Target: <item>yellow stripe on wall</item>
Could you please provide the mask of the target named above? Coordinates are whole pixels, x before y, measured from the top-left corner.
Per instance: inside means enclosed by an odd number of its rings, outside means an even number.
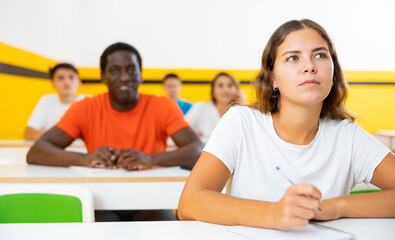
[[[216,75],[220,72],[226,72],[234,76],[241,81],[249,81],[255,79],[259,72],[258,70],[240,70],[230,69],[226,70],[214,69],[161,69],[143,68],[142,75],[143,79],[156,80],[162,80],[167,74],[172,73],[177,74],[182,81],[189,81],[194,80],[209,81],[213,80]],[[345,77],[348,82],[391,82],[395,83],[395,71],[345,71]],[[78,68],[80,75],[82,79],[100,79],[100,68]]]
[[[395,71],[345,71],[345,76],[347,81],[352,82],[390,82],[395,83]]]
[[[98,68],[77,68],[79,72],[79,75],[81,79],[99,80],[101,79],[100,73],[100,69]]]
[[[47,72],[51,66],[52,67],[58,63],[57,61],[47,58],[41,56],[37,54],[22,50],[0,42],[0,63],[4,63],[17,66],[26,68],[38,71]]]
[[[190,81],[194,80],[209,81],[213,80],[216,75],[220,72],[226,72],[234,76],[239,80],[244,81],[249,81],[255,78],[259,71],[253,70],[229,70],[207,69],[162,69],[144,68],[142,72],[142,78],[152,80],[162,80],[167,74],[172,73],[176,74],[184,81]],[[97,80],[100,79],[100,68],[78,68],[80,75],[81,79],[93,79]]]
[[[4,74],[0,74],[0,139],[22,139],[28,119],[34,107],[41,96],[48,93],[55,93],[49,80]],[[371,133],[383,129],[395,129],[395,85],[351,85],[349,98],[346,104],[360,117],[356,120],[364,129]],[[57,63],[56,61],[0,43],[0,62],[44,72]],[[208,69],[148,69],[143,70],[143,78],[150,80],[162,80],[167,73],[177,73],[183,81],[199,80],[204,81],[211,81],[220,70]],[[350,82],[395,82],[395,72],[373,71],[345,71],[346,79]],[[180,96],[185,99],[193,102],[210,100],[210,84],[184,84]],[[108,90],[104,84],[96,83],[82,84],[77,94],[97,95]],[[241,81],[248,81],[255,78],[258,73],[258,70],[225,70]],[[138,90],[143,93],[158,95],[166,95],[161,84],[142,84]],[[100,68],[79,68],[81,79],[100,79]],[[254,101],[254,91],[248,83],[240,87],[250,102]]]
[[[241,81],[248,81],[253,79],[258,75],[259,71],[258,69],[254,70],[242,70],[230,69],[226,70],[216,69],[162,69],[144,68],[142,75],[143,79],[156,80],[161,80],[169,73],[176,73],[184,81],[197,80],[206,81],[210,81],[220,72],[224,71],[234,76]],[[52,67],[59,62],[24,50],[22,50],[0,42],[0,63],[4,63],[39,71],[48,72],[49,68]],[[348,82],[395,82],[395,71],[345,71],[345,75]],[[100,79],[100,68],[77,68],[80,72],[80,77],[83,79]]]
[[[356,122],[368,132],[373,133],[379,130],[388,130],[390,129],[395,130],[395,85],[385,86],[371,85],[351,85],[347,102],[347,106],[358,115]]]

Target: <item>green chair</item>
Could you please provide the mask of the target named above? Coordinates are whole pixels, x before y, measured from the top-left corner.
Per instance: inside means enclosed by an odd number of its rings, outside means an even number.
[[[383,191],[380,188],[370,183],[369,184],[359,183],[358,183],[351,189],[350,194],[354,194],[367,193]]]
[[[88,189],[79,187],[60,185],[23,184],[10,187],[0,186],[0,223],[40,223],[63,222],[94,222],[94,212],[92,196]]]
[[[379,189],[367,189],[365,190],[359,190],[351,191],[350,194],[354,194],[365,193],[378,192],[383,190]]]

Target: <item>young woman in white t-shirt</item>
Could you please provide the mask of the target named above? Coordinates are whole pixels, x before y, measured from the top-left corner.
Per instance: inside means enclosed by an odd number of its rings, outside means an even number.
[[[239,88],[239,82],[231,75],[225,72],[221,72],[212,80],[211,85],[211,89],[210,93],[212,101],[195,103],[186,115],[185,118],[193,129],[197,132],[201,139],[203,143],[207,142],[213,130],[220,119],[225,113],[228,109],[230,104],[233,102],[237,102],[242,104],[246,103],[245,97]]]
[[[218,123],[192,172],[186,184],[179,203],[179,219],[191,219],[229,225],[243,225],[266,228],[287,229],[296,226],[306,226],[310,219],[328,220],[346,217],[395,217],[395,158],[394,154],[354,122],[354,116],[346,109],[347,85],[333,45],[328,35],[322,27],[310,20],[293,21],[285,23],[273,33],[263,53],[261,71],[255,82],[257,102],[249,106],[232,107]],[[359,182],[372,183],[384,191],[378,192],[349,195],[350,189]],[[232,175],[229,195],[220,193]]]

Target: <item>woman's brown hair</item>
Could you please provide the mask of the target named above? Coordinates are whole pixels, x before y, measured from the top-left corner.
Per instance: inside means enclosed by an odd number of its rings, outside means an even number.
[[[256,90],[257,101],[250,106],[264,113],[272,112],[273,113],[278,112],[280,107],[280,93],[278,90],[274,90],[270,79],[270,75],[273,70],[278,48],[282,43],[288,34],[295,31],[309,28],[315,30],[327,43],[334,67],[333,84],[331,91],[324,101],[320,116],[320,118],[328,117],[332,119],[349,119],[350,121],[354,121],[356,117],[349,111],[345,104],[348,94],[348,87],[333,44],[326,31],[317,23],[311,20],[304,19],[302,20],[292,20],[287,22],[282,25],[273,33],[266,46],[262,55],[261,68],[259,74],[253,83]]]

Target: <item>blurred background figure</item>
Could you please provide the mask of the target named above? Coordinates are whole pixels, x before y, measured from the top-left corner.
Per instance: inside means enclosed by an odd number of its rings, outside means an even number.
[[[28,120],[24,138],[28,140],[36,140],[59,121],[60,119],[73,102],[83,99],[85,95],[77,95],[76,92],[81,84],[81,80],[79,78],[77,69],[72,65],[68,63],[59,63],[48,71],[51,79],[53,88],[57,90],[58,94],[47,94],[41,97]]]
[[[231,75],[225,72],[221,72],[212,80],[211,85],[211,96],[212,100],[207,102],[202,102],[194,104],[191,109],[185,117],[191,126],[198,134],[200,136],[203,143],[207,142],[211,133],[219,120],[226,112],[228,108],[231,103],[246,104],[246,99],[244,94],[239,88],[239,82]]]
[[[184,100],[179,97],[179,93],[181,89],[182,83],[181,81],[176,74],[167,74],[163,80],[163,85],[164,89],[169,97],[176,101],[178,105],[181,109],[184,115],[189,111],[192,106],[192,104]]]

